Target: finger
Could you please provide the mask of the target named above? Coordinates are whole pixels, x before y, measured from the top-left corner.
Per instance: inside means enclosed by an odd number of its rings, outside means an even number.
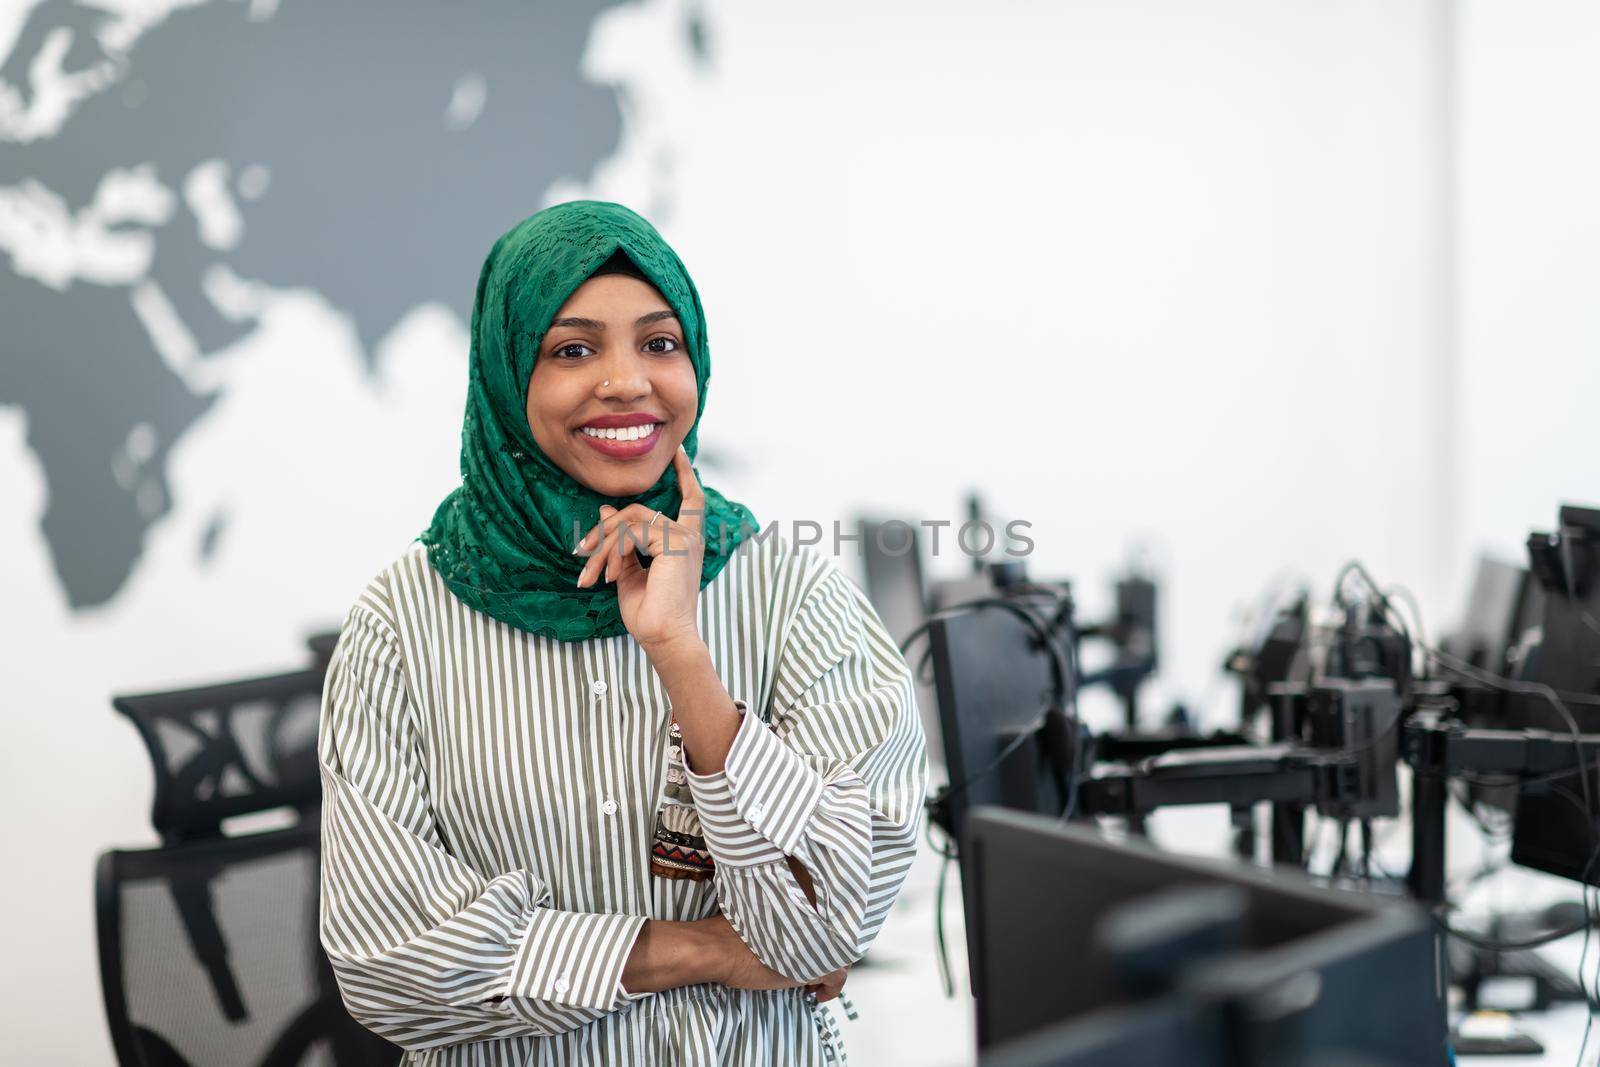
[[[636,522],[623,521],[618,523],[611,531],[602,547],[600,557],[603,562],[597,572],[607,582],[614,581],[620,572],[624,558],[633,554],[642,539]]]
[[[705,502],[704,494],[685,450],[681,443],[673,459],[677,471],[682,501],[677,522],[698,538],[703,535]]]
[[[593,546],[619,523],[629,519],[649,516],[654,512],[638,503],[631,503],[620,510],[610,505],[601,505],[599,509],[600,520],[580,539],[577,546],[580,551],[586,549],[593,551]]]
[[[631,503],[619,511],[609,505],[601,505],[602,520],[580,543],[580,548],[589,551],[589,557],[580,573],[578,585],[585,586],[602,577],[609,582],[618,576],[618,567],[625,558],[640,551],[653,557],[665,554],[684,555],[699,541],[679,524],[662,513],[638,503]],[[592,541],[597,547],[588,548]]]
[[[836,973],[825,976],[817,982],[806,987],[808,992],[814,995],[818,1003],[826,1002],[838,996],[843,983]]]
[[[606,547],[616,530],[632,516],[637,516],[639,512],[650,513],[640,505],[631,504],[620,511],[609,505],[602,505],[600,509],[601,521],[579,543],[579,551],[588,551],[588,558],[580,572],[577,584],[581,587],[587,584],[586,578],[598,577],[608,562]]]
[[[598,581],[607,570],[611,562],[613,545],[618,536],[617,527],[613,526],[604,532],[598,544],[580,572],[578,583],[581,586],[586,586]]]
[[[678,522],[664,513],[640,503],[632,503],[602,523],[605,528],[610,529],[623,522],[635,523],[638,528],[638,547],[644,547],[646,534],[651,545],[657,544],[661,535],[668,526],[679,526]],[[680,545],[688,540],[681,528],[675,531]]]
[[[621,521],[616,527],[615,535],[610,545],[606,567],[606,581],[613,581],[619,577],[628,558],[637,558],[636,553],[642,549],[648,551],[649,539],[643,530],[643,524],[636,520]]]
[[[653,557],[661,554],[663,527],[668,521],[652,509],[646,509],[642,506],[631,505],[620,514],[617,528],[618,537],[613,547],[613,562],[608,571],[608,579],[613,580],[621,575],[623,566],[630,560],[637,564],[641,553]]]
[[[630,551],[624,554],[621,571],[615,579],[619,593],[631,589],[636,581],[642,583],[647,577],[648,573],[636,553]]]
[[[678,523],[661,512],[646,510],[642,520],[635,523],[635,532],[630,546],[652,557],[667,555],[681,556],[694,546],[695,538]]]
[[[599,509],[599,521],[588,530],[578,541],[575,547],[574,554],[586,553],[591,557],[597,553],[597,547],[609,530],[607,519],[618,511],[609,505],[601,505]]]
[[[580,587],[587,587],[593,583],[601,572],[607,561],[606,551],[609,535],[603,535],[598,545],[591,553],[581,569],[576,584]]]
[[[603,532],[603,523],[598,523],[589,528],[576,542],[573,554],[592,554],[592,546]]]

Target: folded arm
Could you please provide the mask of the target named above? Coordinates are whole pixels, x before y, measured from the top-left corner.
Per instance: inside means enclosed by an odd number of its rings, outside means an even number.
[[[575,912],[550,908],[551,890],[539,877],[520,869],[485,877],[449,852],[433,815],[413,709],[409,701],[397,638],[379,614],[358,603],[347,618],[326,680],[318,745],[323,791],[320,935],[348,1011],[363,1025],[405,1048],[414,1049],[515,1036],[550,1036],[588,1024],[635,1001],[620,985],[623,968],[646,917]]]
[[[775,668],[770,725],[739,701],[742,717],[722,768],[702,774],[689,766],[688,777],[707,843],[716,861],[715,885],[722,911],[758,958],[776,971],[807,983],[860,959],[875,938],[914,860],[927,777],[925,747],[909,668],[858,586],[829,566],[795,612]]]

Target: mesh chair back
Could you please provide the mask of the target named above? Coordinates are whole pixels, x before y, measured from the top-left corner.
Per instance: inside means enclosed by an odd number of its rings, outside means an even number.
[[[320,788],[316,744],[325,661],[307,670],[218,685],[113,698],[113,706],[135,724],[150,756],[156,784],[151,821],[164,842],[160,848],[108,851],[98,858],[96,904],[103,991],[114,1045],[123,1067],[391,1067],[401,1052],[348,1017],[318,938]],[[271,832],[229,836],[222,832],[225,819],[280,808],[292,809],[295,825]]]
[[[224,818],[286,806],[304,811],[321,800],[315,749],[324,667],[306,670],[204,687],[113,698],[112,705],[134,723],[150,755],[156,780],[151,823],[168,842],[218,834]]]
[[[397,1063],[401,1051],[354,1022],[343,1008],[332,973],[317,939],[318,833],[315,821],[288,829],[233,838],[221,837],[144,850],[111,850],[99,857],[96,894],[103,989],[118,1062],[126,1067],[385,1067]]]

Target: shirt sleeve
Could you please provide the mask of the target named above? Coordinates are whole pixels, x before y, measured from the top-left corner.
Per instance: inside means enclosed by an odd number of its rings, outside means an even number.
[[[914,858],[924,812],[927,771],[925,746],[910,669],[859,587],[830,564],[794,615],[775,666],[770,725],[738,700],[742,720],[722,770],[704,775],[685,767],[706,843],[715,861],[715,887],[722,913],[760,961],[790,978],[809,982],[860,959],[876,937]],[[785,857],[797,858],[811,877],[817,900],[813,908]]]
[[[360,601],[347,617],[325,681],[318,745],[323,794],[320,936],[349,1014],[371,1030],[408,1050],[514,1036],[550,1036],[581,1027],[640,998],[622,995],[621,973],[646,916],[561,911],[549,906],[551,889],[530,871],[512,870],[488,878],[450,854],[433,815],[416,721],[407,691],[399,643],[390,625]]]

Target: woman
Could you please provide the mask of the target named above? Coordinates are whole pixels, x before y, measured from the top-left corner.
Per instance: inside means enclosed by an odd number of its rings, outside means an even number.
[[[497,240],[480,273],[474,307],[460,486],[444,500],[418,544],[374,578],[349,610],[327,678],[319,743],[324,793],[321,938],[353,1017],[404,1048],[408,1064],[818,1064],[843,1060],[826,1001],[875,938],[915,854],[927,772],[910,671],[859,589],[826,557],[760,532],[750,511],[699,485],[691,464],[710,371],[701,301],[679,258],[646,221],[620,205],[585,200],[549,207]]]

